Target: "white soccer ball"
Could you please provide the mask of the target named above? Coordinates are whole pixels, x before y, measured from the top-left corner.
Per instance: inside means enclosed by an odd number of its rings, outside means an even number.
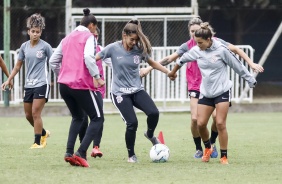
[[[162,144],[157,144],[153,146],[150,151],[150,157],[152,161],[158,163],[167,162],[169,159],[170,155],[170,151],[168,147],[166,145]]]

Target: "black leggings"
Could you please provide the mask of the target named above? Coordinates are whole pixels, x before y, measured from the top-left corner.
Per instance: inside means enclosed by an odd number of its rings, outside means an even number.
[[[72,116],[72,120],[71,122],[67,144],[67,153],[74,153],[74,147],[77,136],[84,119],[84,111],[90,119],[90,123],[87,129],[84,137],[78,150],[82,155],[86,154],[86,152],[93,139],[99,136],[99,131],[103,125],[104,119],[103,108],[103,101],[101,93],[97,93],[89,90],[84,90],[72,89],[68,87],[68,86],[64,84],[60,84],[60,93],[65,102],[69,109]]]
[[[113,94],[111,94],[111,99],[116,108],[119,110],[120,114],[126,125],[126,131],[125,135],[126,145],[128,150],[129,157],[135,154],[134,151],[134,147],[138,122],[136,114],[134,110],[134,106],[144,112],[147,116],[147,133],[149,137],[152,137],[154,133],[156,127],[158,123],[159,117],[159,112],[155,104],[149,95],[143,90],[139,91],[139,92],[132,94],[120,96],[117,96]]]

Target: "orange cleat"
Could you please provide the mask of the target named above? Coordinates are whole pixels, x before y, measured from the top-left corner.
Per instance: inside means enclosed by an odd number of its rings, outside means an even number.
[[[230,164],[228,162],[228,160],[225,155],[224,157],[220,158],[220,163],[224,165]]]
[[[202,162],[209,162],[211,154],[212,154],[213,150],[212,146],[211,148],[205,148],[204,153],[202,157]]]

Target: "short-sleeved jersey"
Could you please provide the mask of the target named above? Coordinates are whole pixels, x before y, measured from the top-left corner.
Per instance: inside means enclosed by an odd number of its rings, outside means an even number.
[[[142,50],[135,46],[130,51],[126,51],[123,46],[121,41],[117,41],[105,47],[106,48],[97,54],[103,59],[103,60],[107,58],[111,58],[112,64],[112,77],[111,92],[116,95],[122,95],[135,93],[141,90],[144,90],[139,73],[139,64],[143,61],[141,60],[147,61],[149,57],[148,55],[144,56],[142,53]]]
[[[18,60],[24,62],[26,72],[25,79],[25,88],[33,88],[42,86],[46,84],[50,84],[50,81],[48,71],[48,62],[53,52],[52,47],[46,42],[40,39],[38,43],[33,47],[31,47],[30,41],[28,41],[22,44],[19,50]]]

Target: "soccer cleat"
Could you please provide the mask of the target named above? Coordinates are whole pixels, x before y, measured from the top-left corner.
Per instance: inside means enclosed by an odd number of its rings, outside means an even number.
[[[35,143],[28,149],[38,149],[45,148],[41,145],[39,145]]]
[[[203,154],[203,151],[201,150],[196,150],[195,155],[194,153],[194,158],[202,158]]]
[[[209,162],[210,156],[213,151],[213,150],[212,146],[211,148],[205,148],[204,153],[202,157],[202,161],[205,162]]]
[[[91,156],[92,157],[96,158],[97,156],[101,158],[103,155],[104,154],[100,151],[98,146],[96,146],[92,149]]]
[[[86,159],[82,158],[80,154],[78,153],[80,152],[77,152],[73,154],[74,159],[76,160],[79,165],[79,166],[84,167],[90,167]]]
[[[80,165],[73,156],[72,154],[68,153],[66,153],[64,159],[65,161],[69,163],[73,166],[79,166]]]
[[[218,154],[217,149],[215,144],[210,145],[212,146],[213,150],[212,154],[209,156],[212,158],[217,158],[218,156]]]
[[[50,131],[48,130],[46,130],[46,132],[45,136],[41,136],[40,144],[44,147],[46,147],[47,143],[47,138],[50,137]]]
[[[154,136],[151,138],[148,137],[146,132],[145,131],[144,135],[147,139],[151,141],[153,145],[160,144],[162,143],[158,140],[159,139]]]
[[[130,163],[137,163],[138,162],[137,159],[136,155],[134,155],[130,157],[129,156],[128,161]]]
[[[228,160],[225,155],[224,157],[220,158],[220,163],[224,165],[230,164],[228,162]]]

